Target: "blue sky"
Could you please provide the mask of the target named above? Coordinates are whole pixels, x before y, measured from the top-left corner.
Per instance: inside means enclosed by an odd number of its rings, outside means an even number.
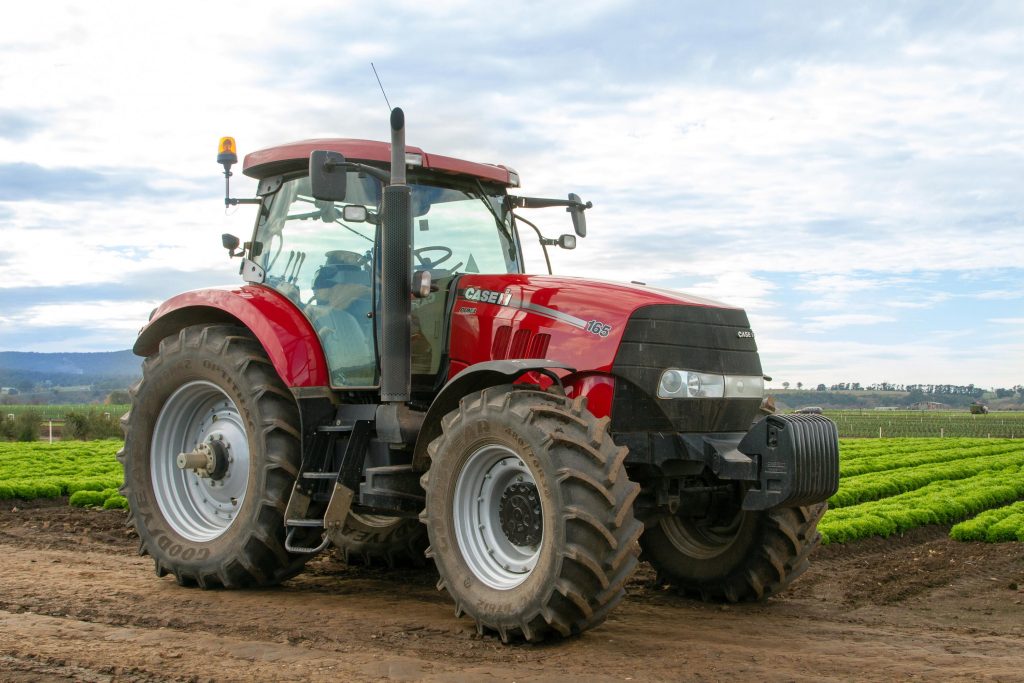
[[[746,307],[758,337],[765,371],[780,382],[945,383],[1008,386],[1024,381],[1024,8],[1020,3],[644,2],[539,3],[420,2],[66,3],[44,0],[11,9],[0,28],[0,350],[79,351],[125,349],[155,304],[182,289],[237,282],[237,267],[219,246],[220,233],[250,234],[252,207],[223,211],[216,138],[234,134],[243,153],[289,140],[321,136],[385,138],[388,113],[368,63],[376,63],[391,101],[407,110],[409,142],[432,152],[513,166],[522,176],[524,193],[557,197],[574,190],[595,204],[580,248],[552,255],[556,272],[672,287]],[[541,226],[554,235],[567,229],[565,214],[550,211]],[[236,173],[235,195],[251,195],[255,184]],[[535,273],[544,266],[527,244]]]

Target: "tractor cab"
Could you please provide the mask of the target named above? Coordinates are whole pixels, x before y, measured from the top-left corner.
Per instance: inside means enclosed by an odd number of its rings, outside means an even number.
[[[320,338],[330,370],[331,385],[336,388],[375,387],[378,381],[374,323],[380,294],[374,284],[379,278],[379,222],[382,188],[379,179],[349,171],[346,198],[342,201],[317,200],[313,195],[309,175],[296,175],[285,179],[267,194],[254,232],[251,257],[265,273],[263,282],[288,297],[309,319]],[[522,273],[520,250],[504,200],[504,187],[422,173],[410,182],[414,220],[412,252],[414,270],[428,274],[432,285],[427,296],[414,299],[412,306],[412,362],[415,378],[432,384],[441,366],[444,331],[442,325],[451,285],[461,273]]]
[[[374,388],[379,382],[376,321],[379,317],[380,221],[384,182],[378,176],[356,170],[346,171],[344,200],[317,199],[308,171],[309,147],[340,153],[348,160],[386,169],[387,145],[342,139],[295,143],[247,155],[243,172],[259,179],[262,204],[250,246],[249,259],[257,265],[258,280],[289,298],[311,322],[320,339],[330,371],[331,386],[337,389]],[[413,220],[412,267],[416,274],[429,276],[429,291],[413,299],[411,314],[412,381],[414,388],[433,389],[442,372],[445,353],[445,313],[453,297],[452,286],[462,273],[523,273],[522,254],[506,188],[519,184],[515,172],[505,168],[426,155],[411,147],[406,156]]]

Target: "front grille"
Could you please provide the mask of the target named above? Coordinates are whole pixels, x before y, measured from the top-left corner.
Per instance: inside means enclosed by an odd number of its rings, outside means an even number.
[[[663,371],[669,367],[719,374],[760,376],[762,371],[754,339],[750,336],[739,336],[740,331],[749,331],[749,323],[744,310],[678,305],[654,305],[641,308],[634,312],[627,324],[613,366],[613,372],[617,377],[612,410],[612,430],[622,432],[645,431],[708,432],[747,431],[758,413],[759,399],[657,399],[657,386]]]

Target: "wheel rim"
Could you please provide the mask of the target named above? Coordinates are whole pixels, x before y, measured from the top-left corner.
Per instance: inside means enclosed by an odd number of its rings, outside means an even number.
[[[673,516],[662,519],[660,524],[668,539],[678,550],[693,558],[700,559],[708,559],[716,557],[727,551],[736,540],[747,514],[741,510],[726,524],[715,525],[703,520],[697,520]]]
[[[249,445],[243,420],[235,403],[215,384],[204,381],[194,381],[181,386],[165,402],[156,421],[151,446],[151,475],[156,502],[165,519],[173,530],[186,539],[199,542],[216,539],[230,527],[244,502],[248,481],[250,458]],[[217,450],[226,454],[226,469],[219,479],[199,476],[194,470],[179,468],[176,461],[178,454],[193,451],[199,444],[221,442]]]
[[[490,444],[479,448],[469,457],[458,476],[453,503],[453,516],[456,538],[463,557],[473,574],[486,585],[499,590],[510,590],[525,581],[536,565],[543,541],[543,506],[536,488],[536,482],[528,467],[516,453],[505,446]]]

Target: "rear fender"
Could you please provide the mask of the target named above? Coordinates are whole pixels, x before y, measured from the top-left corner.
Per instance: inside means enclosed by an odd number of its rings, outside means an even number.
[[[431,404],[426,414],[415,445],[412,466],[415,471],[424,471],[429,468],[429,459],[427,455],[427,447],[430,442],[442,434],[441,419],[458,406],[461,399],[468,394],[493,386],[512,383],[523,375],[532,371],[543,370],[549,371],[558,369],[570,372],[574,369],[556,361],[536,359],[503,360],[478,363],[462,370],[446,384]]]
[[[189,326],[202,324],[233,323],[247,327],[261,344],[282,380],[291,388],[329,386],[328,368],[317,334],[310,323],[294,303],[272,289],[258,285],[245,285],[240,287],[196,290],[172,297],[154,311],[149,321],[140,332],[133,348],[134,353],[141,356],[150,356],[157,352],[161,340]]]

